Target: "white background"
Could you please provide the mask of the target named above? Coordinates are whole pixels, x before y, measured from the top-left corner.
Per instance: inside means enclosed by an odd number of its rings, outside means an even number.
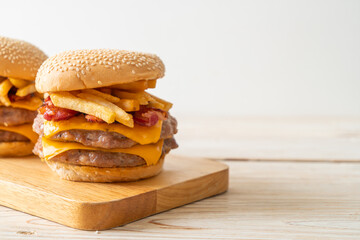
[[[158,87],[154,92],[158,95],[175,103],[173,111],[177,114],[238,115],[360,115],[360,1],[331,1],[327,0],[307,1],[136,1],[63,1],[0,1],[0,34],[29,41],[43,49],[49,55],[68,49],[99,48],[116,48],[156,53],[164,60],[167,69],[166,77],[158,82]]]

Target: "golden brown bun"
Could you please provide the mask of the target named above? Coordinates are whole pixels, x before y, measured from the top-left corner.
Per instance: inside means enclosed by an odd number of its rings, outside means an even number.
[[[63,179],[74,181],[89,182],[123,182],[134,181],[154,176],[160,173],[162,169],[164,161],[164,154],[159,160],[157,164],[149,166],[145,165],[136,167],[129,167],[103,168],[87,166],[72,165],[64,163],[54,162],[50,160],[46,162],[50,168],[54,171]]]
[[[40,49],[33,45],[27,42],[15,39],[0,36],[0,76],[10,77],[23,79],[30,80],[35,80],[36,74],[41,64],[48,58]]]
[[[0,142],[0,156],[3,157],[17,157],[30,155],[32,154],[32,150],[34,146],[35,145],[31,142]]]
[[[37,91],[43,93],[47,92],[68,91],[102,87],[131,82],[141,80],[152,80],[160,78],[164,76],[165,67],[160,58],[155,55],[136,52],[132,52],[123,50],[98,49],[96,50],[75,50],[63,52],[51,57],[44,62],[40,68],[36,78],[36,85]]]

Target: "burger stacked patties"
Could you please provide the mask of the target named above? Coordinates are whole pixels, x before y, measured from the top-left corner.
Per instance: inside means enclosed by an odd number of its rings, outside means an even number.
[[[87,50],[67,51],[49,58],[41,67],[36,78],[36,89],[45,95],[44,105],[39,109],[33,128],[40,136],[34,150],[48,165],[64,179],[75,181],[103,182],[132,181],[150,177],[156,175],[161,171],[165,155],[172,149],[178,147],[173,137],[177,130],[177,122],[169,113],[172,104],[148,93],[144,90],[155,87],[157,79],[164,76],[164,65],[156,55],[117,50],[101,50]]]
[[[42,95],[37,94],[34,81],[38,69],[43,62],[47,57],[40,49],[29,43],[18,40],[0,36],[0,156],[23,156],[32,154],[32,150],[36,141],[38,136],[32,130],[32,123],[37,113],[36,109],[42,105]]]

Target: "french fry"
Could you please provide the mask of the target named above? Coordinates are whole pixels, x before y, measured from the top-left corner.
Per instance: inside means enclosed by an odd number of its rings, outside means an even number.
[[[104,88],[100,88],[96,89],[104,93],[111,94],[112,90],[111,88],[105,87]]]
[[[149,80],[147,81],[148,87],[149,88],[155,88],[156,86],[157,80]]]
[[[149,93],[145,92],[142,93],[144,97],[145,97],[148,102],[151,101],[155,102],[156,101]]]
[[[165,105],[163,103],[156,101],[157,100],[153,98],[152,95],[146,92],[144,92],[144,95],[145,97],[148,101],[148,106],[154,108],[161,109],[159,110],[168,111],[166,110],[165,109]]]
[[[32,82],[20,79],[12,78],[8,78],[9,80],[12,84],[14,86],[17,88],[22,88],[26,86]]]
[[[109,102],[116,103],[120,101],[120,98],[113,96],[109,94],[105,93],[92,89],[85,89],[87,90],[83,90],[82,92],[94,95],[100,97],[109,101]]]
[[[142,91],[146,89],[147,87],[147,85],[146,80],[141,80],[139,81],[128,83],[113,85],[112,88],[117,88],[125,90],[138,91]]]
[[[129,91],[136,92],[143,91],[147,89],[148,88],[154,88],[156,85],[156,80],[140,80],[134,82],[121,84],[113,85],[112,88],[115,88]]]
[[[155,108],[165,111],[165,107],[164,104],[161,103],[156,101],[150,101],[148,105],[149,107],[154,108]]]
[[[45,93],[34,92],[36,93],[34,95],[40,98],[40,99],[44,99],[45,97]]]
[[[8,93],[10,89],[11,89],[13,85],[11,83],[9,79],[7,79],[0,83],[0,99],[1,103],[5,105],[6,106],[10,106],[11,104],[11,102],[8,97]]]
[[[144,93],[145,92],[129,93],[131,92],[122,91],[114,89],[113,92],[113,94],[121,99],[125,98],[126,99],[133,99],[137,100],[140,104],[141,105],[147,105],[148,103],[148,101]]]
[[[81,93],[77,95],[77,96],[88,101],[96,103],[108,108],[115,112],[115,120],[129,127],[134,127],[134,123],[132,115],[127,113],[122,109],[113,103],[102,98],[98,96],[87,93]]]
[[[162,99],[155,96],[151,94],[147,93],[148,94],[155,100],[150,101],[149,105],[151,106],[152,105],[156,108],[158,108],[162,110],[167,112],[171,109],[173,104]],[[159,104],[159,103],[163,105],[163,107],[160,105]],[[158,107],[155,107],[156,106]]]
[[[42,104],[43,103],[41,99],[37,96],[34,96],[29,99],[31,100],[22,100],[10,103],[12,107],[25,109],[33,111],[37,110]]]
[[[138,101],[134,99],[121,99],[120,102],[116,103],[114,103],[125,111],[128,112],[138,111],[140,109],[140,105]]]
[[[50,97],[52,101],[55,106],[69,109],[81,112],[87,114],[95,116],[103,120],[108,123],[113,123],[115,120],[116,115],[114,111],[108,107],[106,107],[100,104],[96,103],[92,101],[88,101],[81,98],[76,97],[73,95],[67,92],[58,92],[56,93],[50,93]]]
[[[23,97],[28,95],[29,94],[36,92],[35,84],[33,83],[34,84],[30,84],[22,88],[19,88],[16,93],[17,96]]]

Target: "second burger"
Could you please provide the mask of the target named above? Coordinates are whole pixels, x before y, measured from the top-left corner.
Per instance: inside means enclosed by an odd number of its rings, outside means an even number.
[[[37,47],[25,41],[0,36],[0,157],[17,157],[30,155],[38,137],[32,130],[32,123],[37,113],[36,110],[42,105],[42,96],[36,92],[34,80],[37,72],[41,64],[46,60],[47,56]]]

